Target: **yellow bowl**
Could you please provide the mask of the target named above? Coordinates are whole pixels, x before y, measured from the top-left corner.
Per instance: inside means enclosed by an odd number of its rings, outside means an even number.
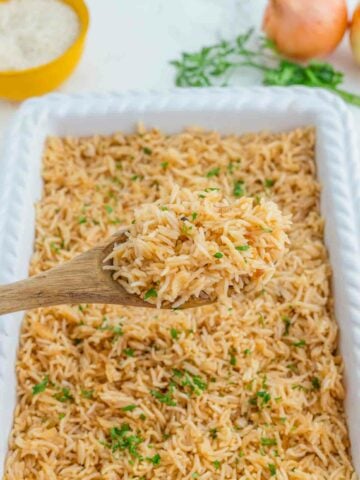
[[[0,97],[12,100],[22,100],[29,97],[42,95],[53,90],[69,77],[77,65],[81,57],[89,24],[89,15],[87,7],[83,0],[61,0],[65,3],[72,7],[78,16],[80,24],[80,31],[78,36],[74,43],[60,56],[48,63],[32,68],[22,70],[4,71],[0,71]]]

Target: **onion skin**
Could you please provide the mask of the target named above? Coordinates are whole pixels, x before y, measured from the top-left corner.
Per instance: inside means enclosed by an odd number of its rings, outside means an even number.
[[[350,35],[350,39],[353,55],[356,61],[356,62],[360,64],[360,3],[355,10],[353,16],[351,26]]]
[[[303,60],[326,55],[335,49],[343,37],[348,25],[348,17],[346,0],[270,0],[266,9],[263,21],[263,29],[269,38],[273,41],[280,52],[287,56]]]

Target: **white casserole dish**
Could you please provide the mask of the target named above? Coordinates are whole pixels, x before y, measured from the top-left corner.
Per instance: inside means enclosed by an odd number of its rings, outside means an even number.
[[[75,135],[108,134],[118,130],[130,132],[140,119],[147,126],[156,126],[170,134],[190,125],[196,125],[226,133],[239,133],[263,130],[280,131],[311,124],[317,127],[317,173],[323,188],[321,200],[322,213],[326,220],[325,237],[334,273],[333,281],[337,319],[340,329],[340,347],[345,363],[346,400],[345,404],[352,445],[353,462],[359,475],[360,471],[360,214],[360,167],[356,149],[355,131],[349,114],[344,104],[332,95],[322,91],[299,88],[222,89],[179,90],[162,93],[90,94],[69,96],[65,95],[51,95],[26,102],[20,109],[7,132],[0,179],[0,284],[15,281],[26,276],[33,246],[34,228],[34,203],[41,197],[41,158],[45,138],[49,135]],[[22,313],[0,317],[0,475],[3,476],[3,468],[16,400],[15,395],[16,382],[15,363]]]

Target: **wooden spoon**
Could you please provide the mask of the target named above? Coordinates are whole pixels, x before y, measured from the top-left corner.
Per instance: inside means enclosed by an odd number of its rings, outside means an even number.
[[[0,286],[0,315],[13,312],[34,308],[67,304],[78,304],[82,303],[95,304],[115,304],[140,307],[155,308],[155,305],[146,302],[136,295],[130,294],[116,281],[112,277],[112,271],[103,269],[104,260],[111,252],[115,244],[125,240],[124,231],[112,236],[103,244],[73,258],[72,260],[30,278],[7,285]],[[194,298],[183,304],[180,308],[193,308],[212,303],[209,297],[205,294],[200,298]],[[161,307],[167,309],[171,309],[172,305],[168,304]]]

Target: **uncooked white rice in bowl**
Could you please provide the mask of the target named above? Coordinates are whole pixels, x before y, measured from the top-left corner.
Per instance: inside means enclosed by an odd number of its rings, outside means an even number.
[[[104,268],[113,271],[113,278],[117,281],[130,293],[138,296],[160,308],[164,303],[176,308],[182,305],[190,299],[204,298],[227,302],[230,296],[252,288],[261,289],[270,279],[274,272],[276,263],[285,252],[288,239],[286,232],[289,228],[290,220],[282,215],[276,204],[268,200],[244,197],[233,200],[225,197],[217,187],[194,192],[175,184],[168,198],[163,198],[151,204],[146,203],[135,209],[133,221],[125,229],[120,240],[106,259]]]
[[[172,183],[196,191],[219,187],[228,198],[239,198],[240,194],[273,200],[285,215],[291,215],[289,252],[279,261],[273,277],[260,292],[253,291],[227,309],[217,304],[192,310],[168,311],[95,305],[65,306],[34,310],[25,315],[17,361],[18,399],[6,463],[5,480],[194,480],[355,480],[344,413],[343,362],[337,351],[338,340],[330,285],[331,271],[323,238],[323,221],[319,212],[320,187],[316,181],[314,155],[315,133],[311,127],[278,134],[261,133],[238,136],[193,130],[167,136],[156,130],[87,138],[49,138],[44,155],[44,193],[37,209],[35,250],[31,266],[31,274],[50,268],[99,243],[132,221],[133,209],[169,196]]]

